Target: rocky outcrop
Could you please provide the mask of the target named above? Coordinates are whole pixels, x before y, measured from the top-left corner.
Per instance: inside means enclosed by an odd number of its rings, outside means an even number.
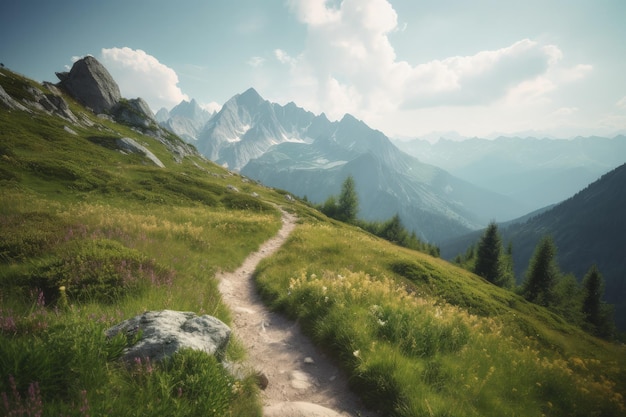
[[[120,101],[121,97],[119,87],[110,74],[102,64],[93,57],[88,56],[75,62],[70,71],[56,74],[60,81],[58,85],[68,93],[72,97],[85,106],[90,108],[96,113],[108,112]]]
[[[168,358],[178,351],[185,348],[203,351],[222,360],[230,338],[231,329],[217,318],[208,315],[198,316],[192,312],[184,312],[168,310],[149,311],[121,323],[109,329],[105,333],[108,339],[122,333],[130,340],[138,339],[134,344],[124,350],[122,359],[130,364],[137,358],[144,359],[148,358],[152,361],[158,361]]]
[[[124,137],[116,140],[116,144],[119,149],[126,152],[138,153],[143,155],[149,159],[156,165],[161,168],[164,168],[165,166],[152,152],[145,147],[141,145],[131,138]]]
[[[27,108],[22,105],[11,97],[3,88],[4,87],[0,86],[0,104],[1,104],[5,107],[10,109],[14,109],[23,111],[27,111]]]
[[[27,90],[33,97],[34,101],[30,102],[29,104],[49,114],[54,114],[74,123],[78,123],[78,119],[70,109],[68,104],[58,91],[54,91],[54,89],[49,93],[45,93],[37,88],[31,87]]]
[[[132,126],[143,128],[149,128],[158,124],[152,112],[147,103],[141,98],[136,98],[134,99],[122,99],[111,109],[111,113],[116,121]]]

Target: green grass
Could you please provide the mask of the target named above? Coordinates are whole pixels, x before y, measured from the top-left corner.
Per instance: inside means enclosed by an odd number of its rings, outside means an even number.
[[[370,406],[381,411],[383,415],[404,416],[458,416],[551,415],[555,416],[626,415],[623,393],[626,388],[626,353],[623,347],[594,338],[567,323],[558,316],[445,261],[398,247],[349,227],[320,221],[301,212],[302,223],[277,255],[260,265],[256,277],[260,289],[268,303],[299,321],[308,334],[338,360],[349,375],[352,386]]]
[[[138,363],[128,368],[116,360],[127,342],[124,338],[104,339],[104,329],[147,310],[173,309],[213,315],[229,324],[231,311],[223,304],[214,277],[218,270],[235,270],[247,255],[280,229],[280,214],[274,205],[286,205],[302,219],[282,250],[262,263],[255,274],[259,290],[269,305],[298,320],[308,335],[347,372],[352,387],[368,405],[387,416],[625,416],[626,368],[624,347],[593,338],[556,315],[443,260],[390,244],[355,227],[332,221],[304,204],[287,204],[283,192],[266,189],[192,154],[178,162],[163,142],[90,114],[66,97],[71,110],[86,123],[79,125],[37,112],[30,114],[0,108],[0,394],[5,393],[0,408],[5,415],[76,415],[261,416],[261,405],[253,377],[235,382],[211,356],[185,350],[165,363]],[[118,137],[130,137],[150,149],[167,166],[162,170],[140,155],[118,153],[112,142]],[[32,99],[26,87],[45,88],[2,69],[1,86],[18,99]],[[231,360],[240,360],[246,355],[235,334],[226,356]],[[229,192],[228,184],[239,188],[240,193]],[[69,125],[78,135],[71,135],[63,128]]]
[[[285,202],[283,196],[252,183],[193,154],[177,162],[163,142],[140,134],[129,128],[88,114],[70,99],[66,98],[73,112],[89,124],[78,125],[38,112],[32,114],[0,108],[0,391],[7,399],[0,401],[0,415],[77,415],[260,416],[261,408],[254,377],[236,382],[213,357],[189,351],[181,352],[166,363],[144,363],[128,368],[116,360],[127,341],[104,339],[104,329],[147,310],[173,309],[213,315],[229,324],[230,312],[222,302],[214,275],[219,270],[235,270],[247,256],[280,229],[280,214],[273,204]],[[147,147],[168,166],[162,170],[140,155],[123,154],[111,146],[115,138],[130,137]],[[0,82],[5,90],[21,99],[33,100],[26,87],[45,88],[2,69]],[[228,360],[241,360],[245,355],[235,336],[227,352]],[[241,193],[229,193],[227,185],[235,185]],[[71,135],[63,128],[69,125],[78,135]],[[179,138],[165,138],[176,144]]]

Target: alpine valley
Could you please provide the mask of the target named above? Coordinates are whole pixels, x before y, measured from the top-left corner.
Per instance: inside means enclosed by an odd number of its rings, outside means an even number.
[[[182,102],[171,110],[161,109],[156,115],[160,124],[196,146],[200,153],[213,161],[269,186],[283,189],[317,204],[338,193],[343,182],[349,176],[353,176],[360,202],[359,217],[368,220],[385,220],[398,214],[404,225],[422,239],[437,244],[482,228],[491,220],[508,221],[566,199],[602,175],[626,161],[626,137],[606,138],[578,138],[574,140],[559,140],[524,138],[472,139],[461,142],[442,140],[434,144],[419,140],[406,142],[394,141],[348,114],[338,121],[330,121],[324,113],[316,115],[301,108],[292,102],[283,106],[263,99],[255,89],[251,88],[227,101],[219,112],[212,114],[202,109],[195,100]]]
[[[413,231],[422,239],[436,241],[458,236],[481,227],[493,218],[511,219],[526,213],[525,207],[513,199],[474,185],[430,164],[426,164],[398,149],[383,133],[369,128],[366,124],[347,114],[339,121],[330,121],[324,114],[316,115],[290,103],[283,106],[263,99],[253,88],[231,98],[196,134],[191,141],[203,155],[214,161],[266,185],[283,189],[315,203],[320,203],[330,196],[339,192],[342,183],[349,175],[354,178],[360,202],[359,216],[368,220],[384,220],[398,213],[407,228]],[[196,106],[185,125],[174,119],[161,120],[161,124],[189,140],[188,126],[197,125],[198,119],[193,116],[208,117]],[[180,103],[171,113],[188,104]]]
[[[0,391],[2,416],[241,416],[293,416],[297,413],[269,414],[279,406],[307,403],[333,412],[314,415],[499,417],[504,416],[626,416],[626,348],[620,335],[594,333],[599,327],[585,313],[582,295],[573,279],[559,294],[559,311],[528,299],[515,288],[503,288],[439,256],[366,231],[368,221],[346,222],[327,216],[303,198],[319,202],[343,188],[347,175],[353,176],[362,216],[385,219],[398,213],[406,227],[435,242],[476,231],[494,219],[509,219],[527,212],[513,197],[481,188],[399,150],[384,134],[347,115],[337,122],[290,104],[282,106],[265,101],[252,89],[230,99],[216,115],[204,111],[194,100],[154,115],[143,98],[122,98],[117,82],[95,58],[89,56],[76,61],[69,72],[57,73],[60,83],[37,82],[0,66]],[[623,212],[626,175],[623,164],[555,208],[515,221],[502,240],[513,240],[513,253],[523,254],[541,234],[554,233],[563,272],[581,273],[572,266],[580,260],[584,271],[596,261],[611,293],[624,294],[623,249],[626,245]],[[203,345],[181,350],[162,362],[149,356],[125,360],[129,347],[140,345],[149,332],[127,320],[152,321],[153,313],[169,317],[196,316],[231,327],[233,337],[213,355]],[[187,319],[175,327],[203,335],[213,331]],[[346,402],[348,390],[336,390],[340,377],[363,405]],[[333,364],[326,378],[317,373],[326,359]],[[262,301],[269,311],[243,302],[253,297]],[[164,332],[166,345],[179,345],[170,332]],[[289,330],[284,338],[273,337],[278,326]],[[590,299],[605,312],[597,290]],[[251,345],[264,345],[264,354],[252,354]],[[311,349],[301,347],[295,340],[311,340]],[[298,359],[285,360],[284,352],[299,353]],[[249,260],[263,258],[253,267]]]

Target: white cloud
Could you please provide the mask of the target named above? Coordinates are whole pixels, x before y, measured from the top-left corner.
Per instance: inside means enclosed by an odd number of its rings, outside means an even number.
[[[564,54],[558,46],[543,44],[535,40],[523,39],[498,49],[476,51],[474,55],[452,57],[419,63],[411,63],[398,59],[388,35],[405,29],[406,25],[398,26],[398,15],[387,0],[347,0],[331,2],[324,0],[288,0],[289,8],[307,28],[306,48],[294,58],[281,50],[274,50],[277,61],[289,67],[290,79],[284,82],[286,91],[297,92],[299,105],[316,112],[324,111],[332,118],[340,118],[346,111],[368,121],[380,121],[387,116],[430,108],[479,107],[484,111],[496,105],[504,104],[511,115],[515,115],[515,108],[548,103],[559,86],[585,78],[593,68],[588,65],[566,66],[562,64]]]
[[[543,48],[536,42],[524,38],[510,46],[496,50],[481,51],[472,56],[454,57],[415,66],[410,71],[406,81],[409,88],[404,98],[407,107],[421,107],[437,105],[472,105],[487,104],[506,95],[509,90],[533,79],[546,71],[552,56],[552,48]]]
[[[616,106],[622,109],[626,109],[626,96],[623,96],[616,104]]]
[[[247,64],[255,68],[262,66],[264,64],[265,60],[264,58],[257,56],[252,56],[247,62]]]
[[[178,85],[179,80],[176,71],[161,63],[154,57],[139,49],[135,50],[127,47],[121,48],[103,48],[101,52],[101,61],[119,85],[122,95],[127,98],[142,97],[154,111],[164,107],[169,109],[178,104],[183,100],[189,100],[188,96],[182,92]]]
[[[297,60],[296,58],[291,57],[288,53],[283,50],[279,49],[275,49],[274,54],[276,58],[280,63],[284,64],[288,64],[292,66],[296,65],[298,61]]]

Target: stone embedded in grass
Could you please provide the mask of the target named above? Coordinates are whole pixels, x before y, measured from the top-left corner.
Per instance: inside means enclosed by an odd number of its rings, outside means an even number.
[[[152,152],[142,145],[138,143],[132,138],[125,137],[116,140],[116,144],[120,150],[126,151],[128,152],[142,154],[151,161],[157,166],[161,168],[165,168],[165,166]]]
[[[153,361],[159,361],[169,357],[181,349],[185,348],[202,351],[215,356],[220,360],[222,359],[229,341],[231,331],[229,327],[218,319],[208,315],[198,316],[192,312],[184,312],[168,310],[149,311],[118,324],[105,332],[107,338],[112,338],[121,333],[125,335],[132,345],[124,349],[122,360],[131,363],[137,358],[149,358]]]

